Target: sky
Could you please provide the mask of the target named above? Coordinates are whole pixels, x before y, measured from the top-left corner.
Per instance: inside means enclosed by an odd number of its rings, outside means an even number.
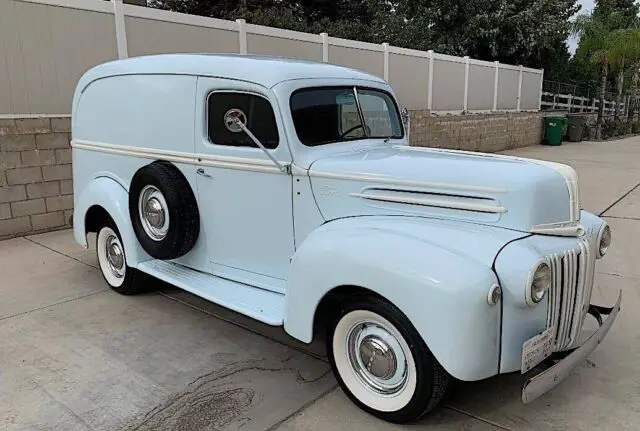
[[[588,12],[592,10],[593,9],[595,0],[579,0],[578,3],[582,5],[581,11],[578,13]],[[571,54],[575,53],[575,51],[577,47],[577,39],[573,37],[572,37],[568,39],[569,50]]]

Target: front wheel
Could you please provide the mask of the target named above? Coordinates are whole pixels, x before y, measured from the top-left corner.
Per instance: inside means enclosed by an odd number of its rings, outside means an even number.
[[[142,292],[146,290],[142,281],[142,273],[126,264],[126,257],[124,248],[119,234],[116,227],[113,223],[108,223],[99,230],[96,240],[96,248],[99,266],[104,279],[113,290],[124,295],[132,295]]]
[[[445,394],[450,377],[433,356],[412,324],[402,312],[387,301],[374,297],[357,300],[343,307],[328,332],[327,339],[328,356],[334,373],[341,387],[352,401],[362,409],[386,421],[397,423],[415,422],[437,406]]]

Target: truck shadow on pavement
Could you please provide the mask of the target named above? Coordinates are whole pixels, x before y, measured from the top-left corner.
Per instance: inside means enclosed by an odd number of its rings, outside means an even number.
[[[183,393],[173,396],[165,403],[147,414],[140,423],[128,429],[133,430],[159,429],[158,424],[165,422],[176,426],[193,420],[193,408],[211,410],[210,423],[216,429],[227,426],[216,418],[216,411],[224,410],[229,413],[235,409],[240,411],[249,405],[254,394],[243,390],[225,389],[226,373],[243,373],[248,375],[253,371],[252,364],[235,364],[213,376],[203,376],[191,384]],[[482,414],[484,409],[495,409],[496,405],[520,402],[521,397],[520,392],[523,379],[519,372],[495,377],[481,382],[467,382],[455,381],[445,398],[442,408],[456,411],[472,417]],[[281,327],[272,327],[217,305],[158,280],[154,281],[154,287],[159,294],[217,318],[239,326],[251,332],[277,342],[326,362],[327,362],[324,340],[316,340],[309,346],[290,337]],[[421,428],[437,424],[442,425],[458,417],[435,411],[413,425]],[[272,363],[273,370],[287,368],[287,363]],[[352,409],[358,408],[353,404]]]

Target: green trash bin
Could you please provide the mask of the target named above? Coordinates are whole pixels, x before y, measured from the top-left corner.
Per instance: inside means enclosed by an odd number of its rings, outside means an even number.
[[[556,146],[561,145],[563,136],[564,136],[567,127],[568,121],[566,117],[546,117],[544,120],[544,133],[543,144],[548,145]]]

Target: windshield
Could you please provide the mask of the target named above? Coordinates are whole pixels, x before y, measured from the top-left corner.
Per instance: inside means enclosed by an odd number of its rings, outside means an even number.
[[[291,95],[290,107],[296,132],[301,142],[307,146],[314,146],[347,141],[370,138],[403,138],[403,130],[398,109],[392,97],[384,91],[367,88],[366,87],[317,87],[298,90]]]

